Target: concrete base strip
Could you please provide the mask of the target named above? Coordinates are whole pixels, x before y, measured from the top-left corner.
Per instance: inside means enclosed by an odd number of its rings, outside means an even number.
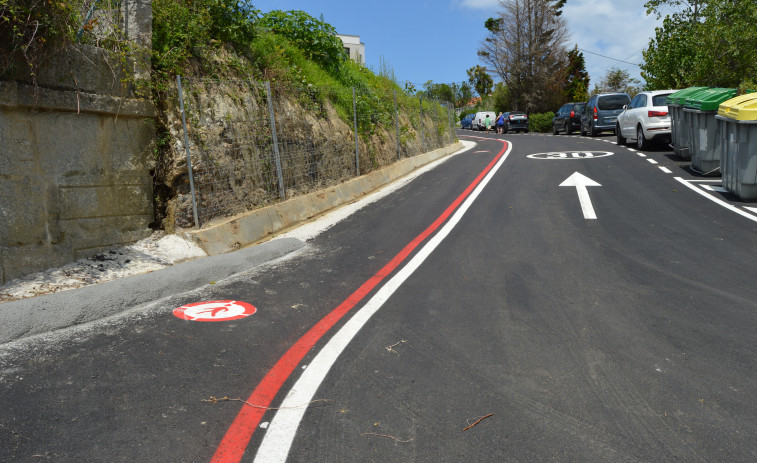
[[[254,243],[277,232],[288,228],[334,208],[354,200],[413,171],[424,165],[455,152],[464,146],[458,141],[457,143],[427,153],[403,159],[387,167],[327,189],[301,196],[267,207],[235,216],[198,230],[193,230],[186,233],[187,237],[196,241],[201,248],[211,256],[230,252]]]
[[[180,294],[248,270],[295,251],[305,246],[301,240],[287,237],[227,255],[204,258],[179,264],[149,273],[82,288],[0,304],[0,344],[26,337],[101,319],[168,296]]]

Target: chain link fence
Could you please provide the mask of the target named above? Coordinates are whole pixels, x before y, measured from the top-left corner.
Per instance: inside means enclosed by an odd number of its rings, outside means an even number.
[[[451,104],[408,95],[399,90],[377,90],[366,88],[333,88],[308,85],[272,85],[268,82],[177,77],[177,83],[184,130],[183,145],[188,164],[191,200],[176,216],[178,226],[199,226],[215,218],[226,217],[331,186],[391,164],[399,159],[436,149],[454,142],[454,111]]]

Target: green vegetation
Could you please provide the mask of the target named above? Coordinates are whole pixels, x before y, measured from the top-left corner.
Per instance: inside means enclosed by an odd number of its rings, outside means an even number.
[[[529,127],[530,131],[535,132],[546,133],[552,131],[552,121],[554,117],[554,112],[546,112],[542,113],[531,114],[529,117]]]
[[[45,0],[0,0],[0,75],[13,70],[20,64],[26,64],[34,77],[36,70],[49,54],[73,41],[77,28],[82,22],[75,4]]]
[[[662,26],[658,28],[648,47],[643,53],[642,75],[650,88],[683,88],[691,86],[753,87],[757,79],[757,27],[757,3],[753,0],[711,0],[685,3],[678,0],[650,0],[645,4],[648,14],[656,14],[659,19],[663,12],[675,11],[666,15]]]

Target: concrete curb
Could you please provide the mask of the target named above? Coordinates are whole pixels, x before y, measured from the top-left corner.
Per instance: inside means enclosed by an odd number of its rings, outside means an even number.
[[[26,337],[97,320],[129,310],[143,304],[180,294],[251,269],[304,247],[304,243],[298,239],[286,238],[265,243],[227,255],[203,258],[179,264],[156,271],[104,283],[37,297],[9,302],[0,305],[0,344]]]
[[[463,147],[462,143],[458,142],[449,146],[419,155],[403,159],[382,169],[329,188],[295,198],[260,209],[241,214],[210,225],[205,228],[187,231],[186,236],[196,242],[210,256],[231,252],[256,242],[270,235],[358,198],[407,174],[420,167],[457,151]]]

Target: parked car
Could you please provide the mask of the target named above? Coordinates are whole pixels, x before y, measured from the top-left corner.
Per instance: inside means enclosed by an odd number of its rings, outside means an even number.
[[[582,103],[568,103],[562,106],[555,115],[552,122],[554,135],[558,135],[560,131],[564,131],[568,135],[572,135],[574,130],[580,131],[581,127],[581,115],[583,112],[586,103],[580,102]]]
[[[475,115],[476,114],[467,114],[462,118],[460,122],[461,124],[461,128],[464,129],[469,128],[467,129],[472,129],[472,120],[474,119]]]
[[[589,135],[593,137],[601,132],[608,131],[614,132],[616,127],[617,117],[623,110],[623,106],[629,104],[631,100],[630,96],[626,93],[603,93],[591,96],[587,102],[581,117],[581,135]]]
[[[636,95],[629,105],[625,106],[623,112],[617,117],[616,129],[617,143],[621,145],[626,144],[627,140],[634,139],[639,150],[646,149],[652,142],[661,141],[669,142],[671,134],[671,122],[667,104],[667,96],[675,92],[675,90],[662,90],[658,91],[644,91]]]
[[[472,129],[481,131],[486,129],[485,120],[487,114],[488,114],[491,122],[491,127],[494,128],[496,123],[496,114],[491,111],[483,111],[481,112],[477,112],[472,122]]]
[[[511,111],[503,114],[505,118],[504,132],[506,133],[511,130],[514,130],[516,133],[522,131],[528,134],[529,128],[528,116],[524,112],[516,111]]]

